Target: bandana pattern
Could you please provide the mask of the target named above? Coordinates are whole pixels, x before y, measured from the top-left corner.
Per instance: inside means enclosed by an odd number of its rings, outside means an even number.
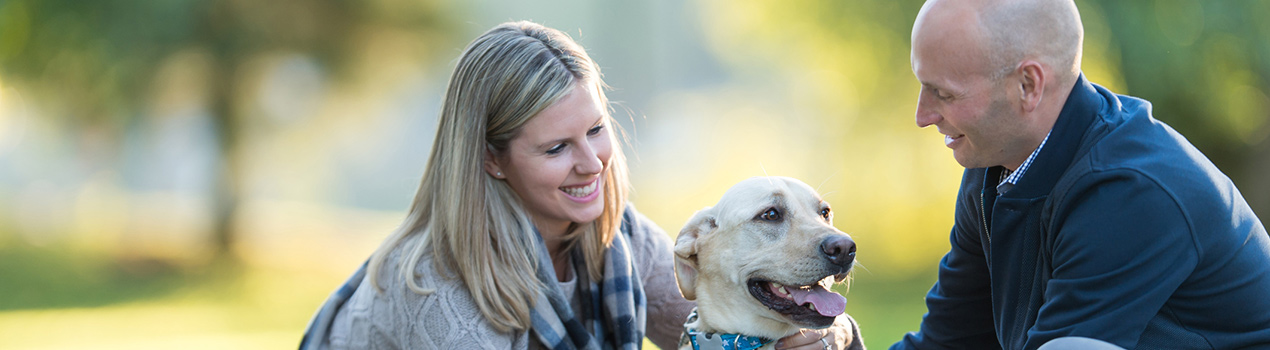
[[[687,318],[684,326],[685,330],[683,336],[691,343],[693,350],[754,350],[762,347],[774,341],[766,338],[734,334],[720,334],[700,332],[692,326],[697,321],[698,317],[697,310],[694,308]]]

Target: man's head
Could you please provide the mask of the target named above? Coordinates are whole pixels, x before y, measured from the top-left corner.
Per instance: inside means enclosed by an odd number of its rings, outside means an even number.
[[[1072,0],[928,0],[922,8],[913,27],[911,60],[913,71],[922,86],[917,107],[916,122],[921,127],[935,125],[945,137],[946,145],[954,150],[954,157],[963,167],[972,168],[1002,165],[1015,170],[1039,144],[1051,128],[1079,72],[1083,32],[1079,15]]]

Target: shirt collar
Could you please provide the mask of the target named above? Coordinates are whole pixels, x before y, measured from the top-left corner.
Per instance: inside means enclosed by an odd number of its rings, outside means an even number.
[[[1017,170],[1011,172],[1007,170],[1002,173],[1005,177],[997,186],[997,191],[998,195],[1003,194],[1013,188],[1018,181],[1028,169],[1045,144],[1053,130],[1051,130],[1037,147],[1022,164]]]

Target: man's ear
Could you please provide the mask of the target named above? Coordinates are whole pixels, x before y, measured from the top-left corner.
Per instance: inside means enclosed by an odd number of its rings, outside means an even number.
[[[698,272],[697,256],[699,240],[713,231],[718,227],[710,206],[698,211],[688,221],[679,233],[674,247],[675,259],[675,264],[674,268],[678,285],[682,295],[688,300],[696,300],[696,283]]]
[[[1025,60],[1019,65],[1020,74],[1019,79],[1022,105],[1025,112],[1033,112],[1041,102],[1044,94],[1045,87],[1049,77],[1045,69],[1039,62],[1032,60]]]
[[[485,171],[491,176],[498,179],[505,179],[506,175],[502,171],[501,166],[497,158],[491,150],[487,147],[484,153],[484,157],[483,166]]]

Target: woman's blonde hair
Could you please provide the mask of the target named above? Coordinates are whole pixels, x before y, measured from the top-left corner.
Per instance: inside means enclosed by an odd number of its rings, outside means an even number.
[[[530,310],[544,287],[535,274],[538,263],[532,219],[520,199],[506,182],[492,177],[482,169],[487,150],[494,154],[504,151],[526,122],[571,91],[578,84],[592,84],[605,113],[606,125],[614,126],[599,69],[580,46],[563,32],[525,21],[500,24],[477,38],[465,49],[451,77],[443,103],[438,131],[420,186],[404,223],[374,252],[367,271],[373,285],[380,289],[379,271],[389,253],[401,245],[400,269],[408,287],[416,293],[431,294],[418,284],[414,268],[429,248],[438,272],[455,271],[488,321],[500,331],[525,330],[530,327]],[[604,211],[593,223],[574,223],[565,237],[565,250],[580,249],[592,281],[602,277],[604,251],[618,232],[629,188],[625,159],[613,131],[609,134],[615,146],[604,174]],[[421,234],[421,239],[405,239]]]

